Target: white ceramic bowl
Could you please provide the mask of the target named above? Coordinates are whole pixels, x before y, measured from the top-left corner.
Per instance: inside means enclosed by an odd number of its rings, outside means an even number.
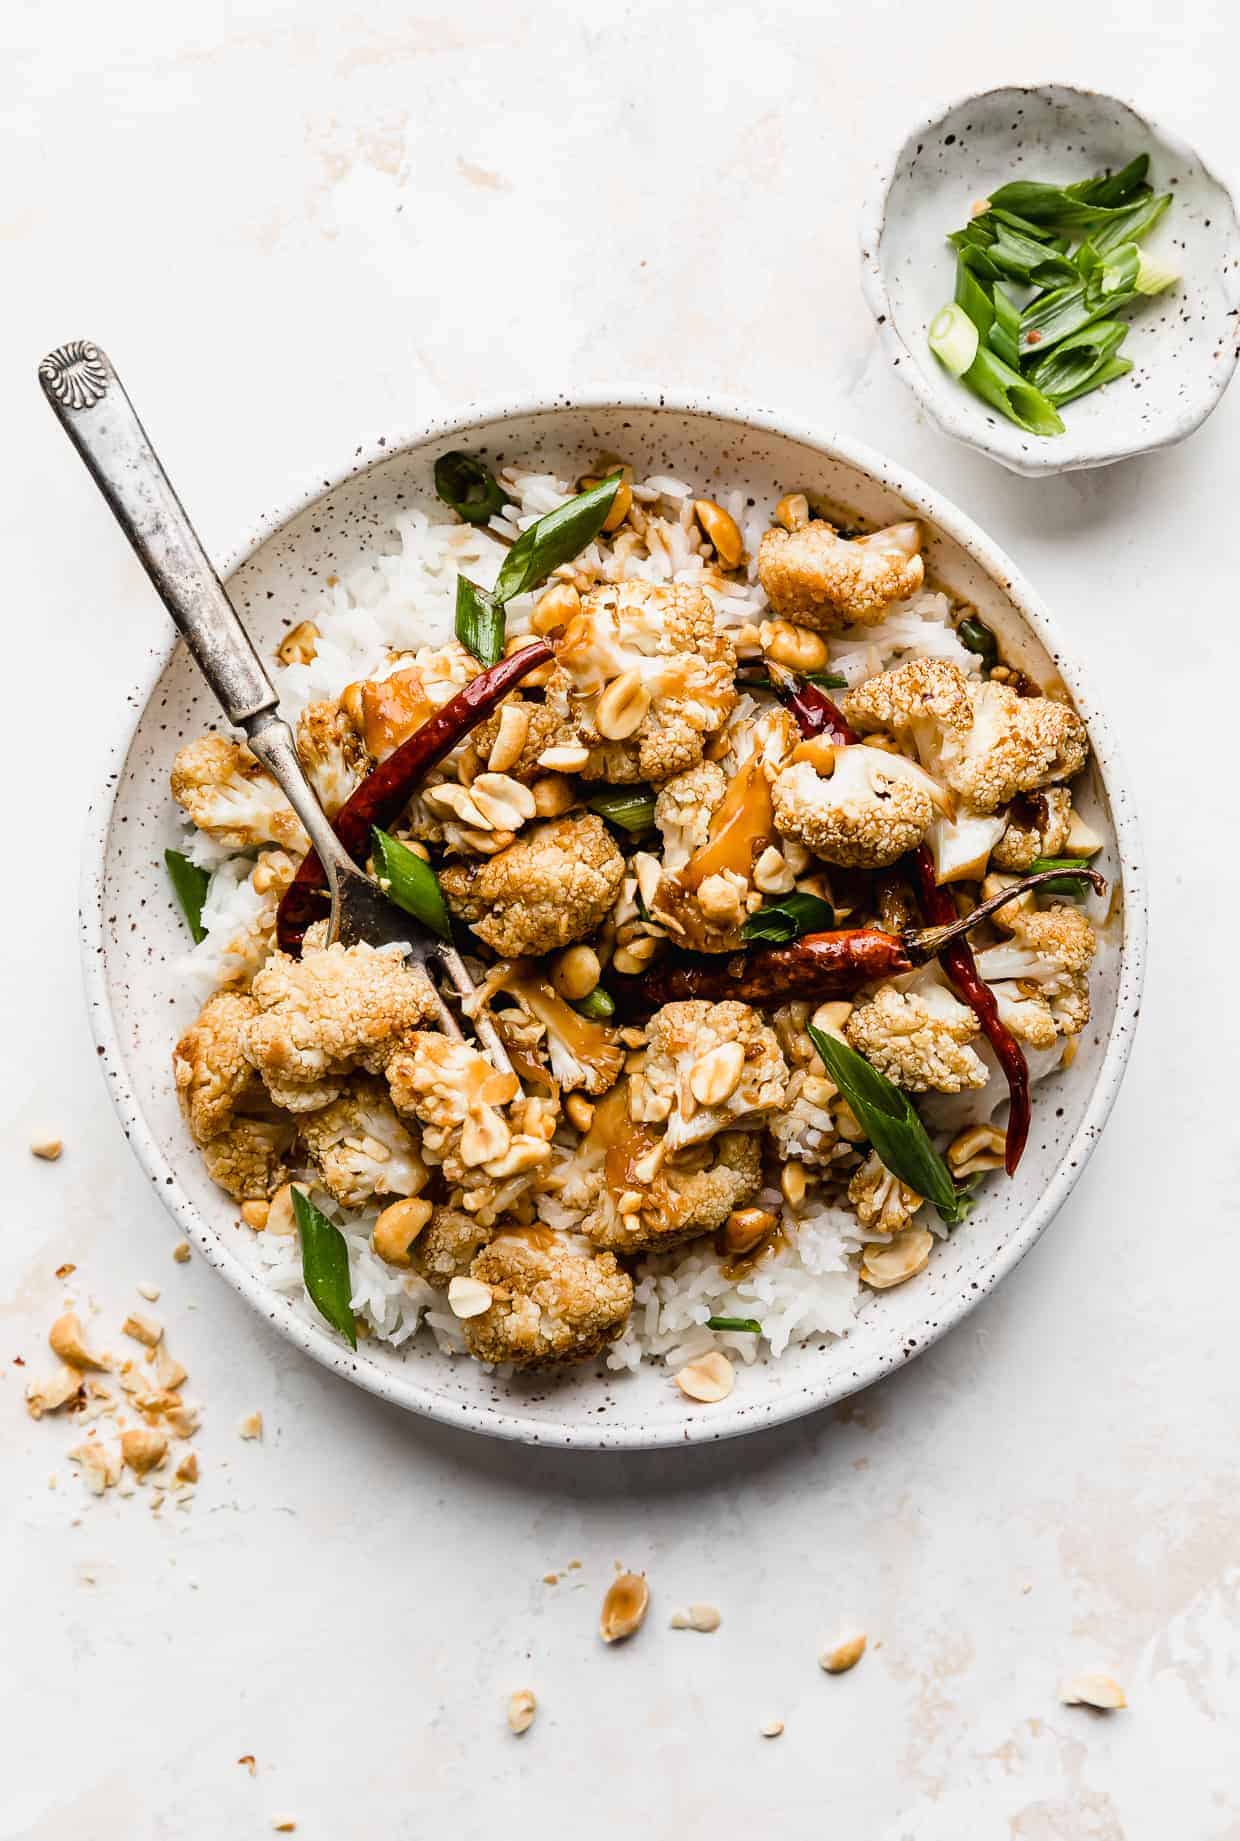
[[[324,492],[324,476],[263,523],[223,566],[234,600],[264,654],[270,653],[285,620],[308,617],[325,574],[350,568],[385,530],[397,508],[432,500],[431,467],[438,453],[463,445],[496,459],[522,456],[574,477],[606,450],[622,452],[641,472],[673,472],[716,492],[741,483],[764,495],[805,487],[878,524],[916,514],[927,522],[930,570],[995,625],[1010,656],[1044,681],[1059,672],[1090,727],[1094,753],[1086,808],[1108,841],[1100,864],[1116,890],[1093,983],[1095,1016],[1073,1068],[1039,1093],[1031,1140],[1017,1180],[990,1184],[979,1207],[916,1280],[872,1300],[846,1339],[813,1344],[741,1371],[732,1397],[713,1408],[690,1405],[661,1366],[647,1364],[637,1376],[586,1372],[503,1381],[467,1359],[446,1358],[424,1337],[400,1354],[368,1341],[355,1353],[262,1284],[250,1262],[252,1237],[225,1196],[210,1183],[179,1116],[170,1075],[172,1041],[197,1007],[174,972],[187,938],[164,876],[162,850],[178,837],[167,777],[177,746],[218,718],[218,709],[183,648],[170,643],[151,656],[121,729],[113,771],[94,808],[85,860],[83,940],[87,992],[104,1070],[131,1145],[182,1232],[283,1335],[350,1380],[415,1411],[457,1426],[536,1443],[590,1447],[653,1447],[726,1437],[780,1422],[843,1397],[920,1353],[973,1306],[1029,1249],[1069,1193],[1106,1119],[1123,1073],[1137,1013],[1143,958],[1145,892],[1132,798],[1099,706],[1040,604],[1001,552],[960,512],[865,448],[828,441],[813,429],[720,402],[675,405],[634,392],[619,400],[490,408],[410,437],[398,435],[364,448]]]
[[[1210,415],[1231,378],[1239,351],[1236,310],[1240,302],[1240,229],[1231,190],[1183,141],[1124,101],[1062,84],[998,89],[966,97],[917,126],[879,173],[861,217],[863,287],[893,366],[942,429],[1020,474],[1041,475],[1101,466],[1184,439]],[[1121,316],[1132,321],[1122,354],[1135,362],[1129,376],[1064,407],[1065,434],[1048,438],[1026,435],[945,371],[928,348],[927,328],[954,291],[955,255],[945,236],[967,223],[972,203],[1012,178],[1065,183],[1124,164],[1142,150],[1150,154],[1154,191],[1172,190],[1175,200],[1144,247],[1184,275],[1180,286]]]

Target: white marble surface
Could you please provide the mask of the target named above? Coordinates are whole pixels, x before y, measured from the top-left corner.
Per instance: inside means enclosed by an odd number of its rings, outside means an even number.
[[[1133,94],[1224,161],[1240,164],[1234,85],[1240,32],[1221,0],[1108,7],[1048,0],[1035,9],[797,6],[410,6],[81,4],[9,6],[3,23],[4,519],[8,837],[34,877],[20,899],[6,876],[3,979],[2,1682],[5,1746],[0,1836],[172,1838],[261,1835],[286,1814],[304,1836],[568,1832],[810,1836],[1223,1841],[1240,1833],[1235,1303],[1240,1275],[1234,1090],[1235,772],[1234,452],[1240,393],[1182,450],[1103,473],[1038,483],[1010,478],[927,427],[880,359],[857,289],[854,208],[873,159],[936,95],[1052,73]],[[85,334],[109,346],[211,545],[221,551],[285,485],[374,433],[479,396],[634,376],[790,405],[898,455],[967,507],[1028,568],[1105,685],[1143,797],[1156,907],[1147,1009],[1127,1083],[1104,1141],[1059,1223],[997,1295],[927,1357],[840,1413],[723,1449],[626,1458],[536,1455],[447,1434],[349,1391],[276,1340],[202,1267],[171,1262],[172,1232],[109,1114],[80,1002],[73,913],[78,828],[102,749],[159,610],[38,395],[33,370],[48,345]],[[63,1428],[21,1410],[68,1261],[111,1325],[147,1279],[206,1410],[198,1500],[156,1520],[138,1500],[81,1505]],[[656,1606],[634,1645],[603,1653],[592,1629],[613,1561],[648,1570]],[[1057,1677],[1084,1664],[1111,1667],[1132,1704],[1110,1719],[1058,1706]],[[829,1681],[814,1662],[824,1639],[856,1624],[873,1645],[855,1674]],[[503,1697],[526,1685],[542,1702],[536,1728],[518,1743],[503,1728]],[[670,1633],[668,1613],[691,1598],[722,1608],[716,1636]],[[36,1164],[27,1142],[48,1127],[67,1142],[59,1164]],[[241,1443],[236,1422],[261,1408],[266,1441]]]

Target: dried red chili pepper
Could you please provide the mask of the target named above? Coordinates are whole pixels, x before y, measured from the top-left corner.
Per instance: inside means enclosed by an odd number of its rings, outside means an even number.
[[[352,859],[362,865],[369,854],[372,828],[386,829],[395,820],[423,777],[492,712],[498,703],[529,673],[554,658],[550,646],[540,638],[485,669],[435,713],[362,781],[334,819],[333,827]],[[322,916],[326,901],[324,874],[315,851],[308,852],[277,909],[276,931],[278,945],[286,952],[298,952],[307,927]]]
[[[780,701],[793,714],[802,735],[806,740],[822,734],[841,746],[855,744],[861,739],[849,726],[833,700],[818,686],[788,668],[767,659],[766,668],[773,690]]]
[[[1031,1103],[1028,1068],[1023,1051],[1000,1017],[997,1000],[978,971],[971,947],[965,937],[956,937],[939,952],[940,961],[951,982],[972,1010],[993,1049],[1009,1088],[1010,1104],[1005,1140],[1005,1167],[1009,1176],[1014,1175],[1026,1144],[1031,1122]],[[925,919],[934,925],[946,925],[958,918],[950,890],[936,881],[933,857],[924,843],[912,855],[913,873]]]

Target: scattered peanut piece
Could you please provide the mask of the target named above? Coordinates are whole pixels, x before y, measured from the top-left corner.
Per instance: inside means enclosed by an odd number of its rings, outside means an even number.
[[[59,1159],[63,1150],[63,1142],[60,1138],[49,1136],[34,1139],[31,1143],[30,1148],[33,1155],[40,1160],[53,1162]]]
[[[784,1733],[784,1722],[779,1719],[771,1719],[764,1723],[760,1730],[761,1736],[767,1739],[776,1739]]]
[[[843,1640],[831,1649],[822,1653],[819,1658],[820,1667],[826,1672],[834,1675],[848,1672],[858,1663],[865,1651],[867,1643],[867,1638],[864,1632]]]
[[[174,1481],[181,1483],[196,1483],[199,1478],[199,1467],[196,1453],[192,1450],[185,1453],[179,1462],[174,1472]]]
[[[182,1404],[165,1410],[165,1420],[172,1431],[181,1439],[189,1439],[197,1432],[200,1422],[199,1410],[192,1405]]]
[[[143,1316],[137,1313],[131,1313],[122,1324],[122,1332],[151,1349],[157,1345],[163,1334],[163,1327],[157,1320]]]
[[[252,1777],[256,1775],[256,1760],[253,1754],[242,1754],[237,1761],[239,1765],[245,1766]]]
[[[66,1364],[54,1375],[43,1381],[29,1383],[26,1392],[27,1410],[32,1418],[37,1420],[46,1412],[54,1412],[81,1396],[84,1378],[80,1370]]]
[[[697,1603],[690,1605],[687,1612],[675,1612],[670,1620],[670,1627],[679,1630],[687,1629],[710,1634],[720,1628],[721,1616],[717,1608],[710,1604]]]
[[[238,1426],[239,1434],[243,1440],[261,1440],[263,1433],[263,1421],[261,1412],[255,1411],[243,1418]]]
[[[275,1832],[286,1833],[294,1832],[296,1828],[296,1821],[291,1818],[273,1818],[272,1826]]]
[[[1124,1689],[1111,1677],[1101,1672],[1086,1671],[1061,1682],[1059,1693],[1060,1702],[1067,1705],[1086,1705],[1100,1711],[1123,1710],[1127,1705]]]
[[[718,1351],[712,1351],[684,1365],[675,1375],[676,1383],[687,1397],[701,1403],[718,1403],[732,1392],[735,1380],[734,1370],[726,1355]]]
[[[181,1240],[172,1248],[172,1258],[178,1263],[187,1263],[191,1257],[191,1248],[187,1241]]]
[[[66,1262],[56,1268],[55,1273],[55,1277],[59,1280],[64,1280],[76,1270],[76,1265],[71,1262]]]
[[[104,1360],[95,1356],[87,1347],[79,1319],[73,1312],[66,1312],[53,1323],[49,1332],[49,1343],[52,1349],[68,1366],[83,1370],[103,1370],[107,1365]]]
[[[533,1723],[537,1708],[536,1696],[527,1688],[513,1692],[509,1697],[507,1708],[507,1722],[510,1730],[516,1735],[524,1734]]]
[[[649,1604],[649,1591],[645,1576],[622,1571],[609,1587],[603,1602],[600,1619],[600,1634],[604,1642],[610,1644],[630,1637],[639,1629],[645,1618]]]
[[[558,1584],[560,1575],[554,1572],[548,1572],[542,1576],[544,1584],[551,1585]]]
[[[116,1484],[120,1477],[122,1465],[119,1451],[112,1451],[93,1438],[89,1438],[80,1445],[69,1452],[69,1458],[81,1465],[85,1482],[94,1494],[102,1495],[107,1488]]]
[[[155,1284],[148,1282],[142,1282],[135,1287],[140,1296],[150,1302],[157,1301],[160,1295],[160,1288]]]
[[[156,1351],[155,1371],[161,1388],[169,1392],[179,1389],[187,1378],[187,1369],[168,1352],[166,1343],[161,1341]]]
[[[124,1462],[137,1476],[145,1475],[160,1465],[167,1456],[168,1442],[165,1435],[150,1428],[142,1427],[128,1429],[121,1434],[121,1454]]]

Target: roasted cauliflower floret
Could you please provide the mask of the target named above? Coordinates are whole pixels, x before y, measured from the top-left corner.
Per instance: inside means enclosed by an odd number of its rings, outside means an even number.
[[[447,1184],[462,1191],[462,1205],[489,1225],[499,1207],[508,1206],[529,1182],[534,1171],[549,1160],[556,1119],[554,1107],[538,1099],[523,1099],[516,1075],[495,1070],[485,1056],[467,1042],[427,1031],[411,1032],[386,1064],[390,1093],[398,1113],[423,1125],[421,1149],[427,1164],[441,1168]]]
[[[267,1109],[267,1095],[244,1055],[241,1044],[242,1032],[259,1008],[248,994],[221,990],[208,999],[195,1022],[183,1034],[174,1051],[173,1072],[178,1101],[195,1143],[201,1146],[210,1177],[238,1200],[266,1198],[285,1178],[285,1158],[293,1137],[291,1124],[250,1115]]]
[[[424,972],[406,964],[399,951],[375,949],[363,943],[346,948],[338,944],[322,950],[309,950],[309,943],[300,960],[274,952],[253,980],[251,991],[258,1010],[243,1027],[242,1046],[247,1060],[260,1074],[274,1102],[293,1112],[306,1112],[331,1103],[343,1092],[344,1077],[356,1069],[380,1074],[400,1040],[435,1011],[434,993]]]
[[[266,773],[246,746],[218,735],[205,735],[179,749],[171,773],[171,793],[199,829],[231,849],[244,849],[258,844],[277,843],[301,856],[308,849],[308,838],[299,820],[272,777]]]
[[[833,771],[825,776],[807,759],[782,769],[773,787],[774,824],[782,837],[799,842],[829,863],[843,867],[872,869],[886,867],[923,841],[937,815],[937,790],[927,775],[908,759],[867,746],[847,746],[836,750]]]
[[[897,1234],[907,1227],[923,1204],[923,1199],[884,1165],[876,1152],[872,1151],[851,1180],[847,1192],[861,1226],[868,1231],[881,1234]]]
[[[661,584],[627,580],[594,588],[554,643],[560,672],[546,690],[548,706],[563,704],[570,729],[590,755],[580,770],[584,779],[659,783],[700,763],[706,740],[721,728],[735,704],[735,653],[727,635],[716,631],[714,608],[702,590],[687,584]]]
[[[453,865],[440,872],[440,886],[454,913],[471,925],[480,938],[506,959],[548,953],[594,933],[614,902],[624,878],[624,860],[600,817],[584,813],[537,824],[508,848],[479,864]]]
[[[712,815],[723,801],[728,784],[722,768],[713,762],[704,762],[671,778],[660,788],[655,804],[655,821],[663,842],[662,863],[664,873],[670,875],[682,870],[708,841]]]
[[[867,680],[844,699],[843,712],[848,723],[860,732],[885,731],[914,746],[924,768],[955,791],[973,813],[989,814],[1018,795],[1071,778],[1085,766],[1089,748],[1084,723],[1068,706],[1044,697],[1021,697],[1004,682],[969,679],[950,661],[915,660]]]
[[[345,710],[333,701],[319,701],[306,706],[298,719],[296,734],[297,751],[302,765],[327,816],[333,820],[369,770],[369,760],[360,736]]]
[[[938,981],[923,980],[918,989],[901,991],[891,984],[881,986],[873,996],[853,1009],[843,1029],[846,1041],[894,1084],[912,1092],[954,1092],[985,1087],[990,1070],[968,1044],[980,1033],[975,1014]]]
[[[375,1197],[415,1195],[426,1184],[428,1173],[413,1138],[398,1118],[382,1081],[362,1076],[351,1079],[341,1096],[326,1106],[301,1116],[300,1137],[324,1187],[347,1209],[364,1209]]]
[[[610,1253],[590,1254],[540,1227],[500,1233],[473,1261],[469,1275],[489,1287],[493,1299],[487,1311],[464,1321],[463,1328],[468,1352],[481,1361],[530,1369],[590,1360],[621,1334],[632,1307],[633,1283]]]
[[[1017,808],[1008,814],[1006,828],[992,850],[990,860],[994,867],[1007,871],[1027,871],[1038,857],[1053,857],[1062,854],[1067,843],[1072,820],[1072,797],[1067,787],[1053,786],[1017,801]]]
[[[632,1078],[629,1091],[631,1117],[643,1123],[666,1123],[665,1143],[669,1152],[738,1126],[757,1127],[782,1104],[789,1073],[775,1034],[751,1007],[731,999],[717,1004],[695,1000],[669,1004],[657,1011],[647,1027],[647,1051],[643,1070]]]
[[[978,970],[994,992],[1002,1021],[1016,1038],[1034,1048],[1050,1048],[1060,1037],[1077,1035],[1090,1020],[1088,969],[1096,948],[1096,936],[1090,921],[1079,910],[1058,904],[1042,910],[1022,903],[997,911],[994,924],[1012,934],[1010,943],[995,945],[975,954]]]
[[[840,537],[828,521],[813,520],[794,531],[773,528],[764,534],[759,549],[757,572],[775,614],[823,631],[851,624],[872,626],[883,619],[891,604],[920,590],[924,581],[920,525],[912,520],[850,541]]]
[[[582,1091],[595,1098],[612,1088],[622,1071],[625,1053],[613,1029],[586,1017],[559,996],[534,963],[518,962],[489,981],[489,988],[515,998],[516,1009],[496,1009],[496,1023],[512,1047],[530,1048],[545,1055],[552,1076],[563,1091]],[[519,1019],[524,1026],[516,1029],[513,1018]]]
[[[445,1289],[453,1277],[467,1275],[474,1258],[492,1237],[493,1229],[482,1225],[475,1214],[451,1207],[438,1207],[410,1248],[410,1264],[417,1273],[437,1289]]]
[[[708,1143],[693,1145],[680,1152],[665,1153],[666,1140],[644,1133],[621,1143],[608,1157],[595,1203],[580,1229],[594,1245],[624,1255],[665,1250],[719,1229],[733,1210],[746,1206],[758,1193],[762,1184],[761,1150],[756,1133],[724,1131]]]

